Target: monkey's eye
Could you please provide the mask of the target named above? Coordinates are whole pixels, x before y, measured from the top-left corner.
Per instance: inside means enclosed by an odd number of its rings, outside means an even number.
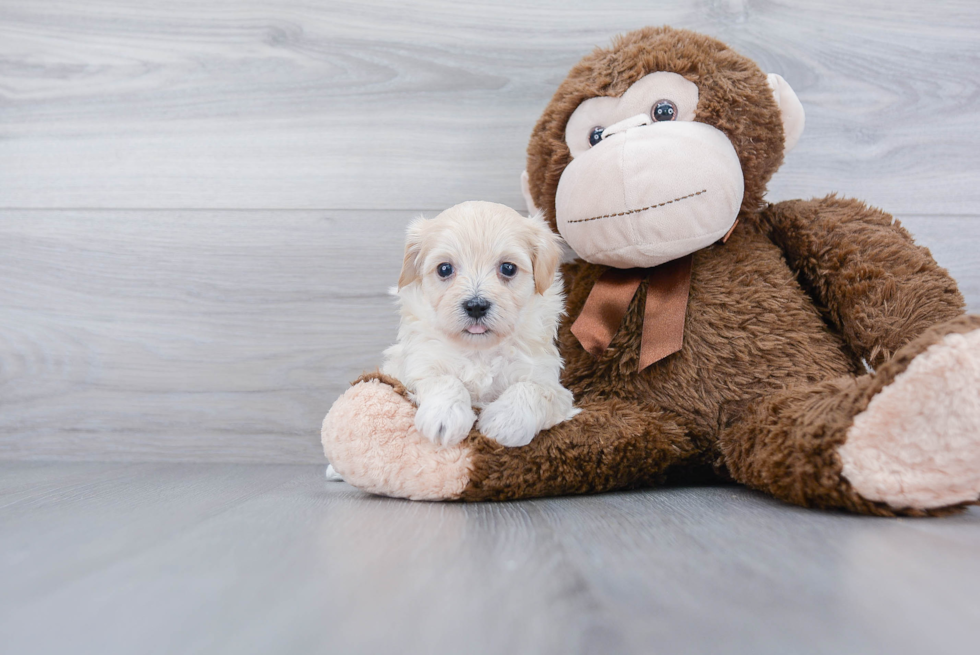
[[[669,100],[663,99],[655,103],[651,111],[651,117],[655,122],[670,121],[675,120],[677,112],[676,105]]]
[[[447,278],[453,274],[454,270],[452,264],[445,262],[438,265],[437,270],[437,274],[443,279]]]
[[[505,262],[500,265],[499,270],[501,274],[505,277],[510,278],[517,274],[518,269],[516,265],[509,262]]]
[[[603,130],[604,128],[600,126],[595,126],[590,134],[589,139],[590,146],[594,146],[599,143],[602,139]]]

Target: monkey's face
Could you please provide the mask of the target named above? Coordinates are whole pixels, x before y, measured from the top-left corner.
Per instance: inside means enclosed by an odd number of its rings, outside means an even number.
[[[529,149],[531,184],[553,224],[578,255],[587,261],[619,268],[656,266],[705,247],[725,236],[745,206],[759,206],[766,182],[781,162],[784,146],[791,146],[803,128],[802,106],[780,76],[766,76],[751,62],[714,40],[688,32],[665,28],[628,34],[610,50],[593,53],[577,66],[558,92],[536,128]]]
[[[723,237],[735,222],[743,197],[744,183],[738,156],[729,139],[718,129],[694,120],[698,98],[698,86],[676,73],[655,72],[634,83],[621,98],[597,97],[584,101],[570,116],[564,136],[573,159],[561,176],[556,195],[556,218],[558,230],[579,256],[591,262],[622,268],[655,266],[707,246]]]

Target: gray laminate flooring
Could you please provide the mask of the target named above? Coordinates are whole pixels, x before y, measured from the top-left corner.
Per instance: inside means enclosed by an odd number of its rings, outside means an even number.
[[[497,504],[418,503],[374,497],[324,479],[322,466],[153,463],[143,464],[0,462],[0,652],[7,653],[590,653],[976,653],[980,638],[980,508],[946,519],[875,519],[794,508],[736,486],[674,488]]]

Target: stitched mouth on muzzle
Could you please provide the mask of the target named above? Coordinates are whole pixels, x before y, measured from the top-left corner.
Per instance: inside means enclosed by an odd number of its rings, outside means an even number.
[[[583,219],[569,220],[567,224],[586,222],[603,219],[628,215],[658,208],[706,193],[707,189],[705,189],[683,196],[667,201],[647,206],[642,208],[627,210],[622,212],[603,215]]]

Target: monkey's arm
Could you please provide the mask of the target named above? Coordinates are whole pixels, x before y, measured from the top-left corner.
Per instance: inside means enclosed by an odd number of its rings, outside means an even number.
[[[528,446],[508,448],[473,431],[466,440],[451,446],[436,446],[414,428],[415,409],[400,382],[385,375],[365,375],[335,403],[323,422],[322,443],[328,460],[345,481],[360,489],[383,495],[423,500],[485,501],[587,493],[654,484],[662,480],[669,466],[689,462],[701,452],[678,417],[645,404],[614,399],[580,399],[581,413],[537,435]]]
[[[910,234],[887,214],[855,200],[837,198],[832,195],[821,199],[787,201],[768,206],[760,216],[761,227],[783,251],[790,267],[797,272],[800,281],[811,294],[829,322],[838,328],[854,352],[875,367],[931,326],[962,314],[964,302],[955,282],[934,260],[927,249],[915,245]]]
[[[474,432],[466,443],[470,449],[471,465],[468,483],[460,498],[467,501],[508,500],[522,498],[589,493],[648,486],[662,482],[668,468],[696,458],[700,451],[677,415],[646,404],[610,398],[585,398],[576,403],[581,410],[577,415],[540,433],[527,446],[510,449]]]

